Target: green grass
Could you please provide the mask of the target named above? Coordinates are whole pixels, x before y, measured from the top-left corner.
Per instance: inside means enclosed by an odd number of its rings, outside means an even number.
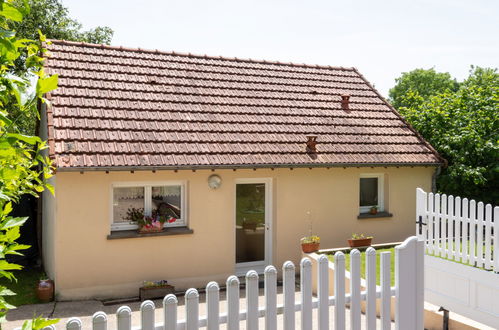
[[[17,283],[15,280],[11,281],[5,278],[0,278],[0,285],[4,286],[16,293],[16,296],[5,296],[7,302],[15,306],[19,306],[24,305],[41,303],[37,298],[35,293],[35,289],[38,283],[39,279],[45,276],[44,272],[38,268],[26,268],[22,270],[14,271],[12,272],[17,279]]]
[[[376,263],[376,281],[377,285],[380,285],[380,253],[385,251],[391,252],[391,286],[395,286],[395,265],[394,267],[395,261],[395,248],[389,248],[387,249],[380,249],[376,250],[377,254],[376,255],[377,262]],[[365,251],[361,251],[361,277],[365,279],[365,268],[366,264],[365,255]],[[345,252],[346,261],[345,259],[346,268],[349,272],[350,268],[350,254]],[[334,263],[334,255],[328,255],[329,260]]]

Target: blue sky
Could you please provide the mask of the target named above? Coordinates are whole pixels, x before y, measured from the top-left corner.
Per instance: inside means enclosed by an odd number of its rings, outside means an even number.
[[[203,0],[138,0],[84,0],[63,0],[64,5],[69,8],[71,16],[83,23],[85,29],[101,25],[110,26],[115,32],[112,45],[235,57],[274,60],[289,62],[355,67],[385,96],[401,73],[417,68],[434,68],[439,71],[449,72],[459,80],[466,78],[471,64],[489,67],[499,67],[499,1],[430,0],[368,1],[279,0],[227,1]]]

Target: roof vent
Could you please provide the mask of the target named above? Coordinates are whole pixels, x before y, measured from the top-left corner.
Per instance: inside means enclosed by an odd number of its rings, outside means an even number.
[[[341,106],[343,110],[349,110],[349,103],[350,95],[346,94],[342,94],[341,97],[342,98],[341,102]]]
[[[317,139],[317,135],[307,135],[308,141],[307,139],[306,148],[306,152],[310,154],[314,154],[318,151],[316,149]]]

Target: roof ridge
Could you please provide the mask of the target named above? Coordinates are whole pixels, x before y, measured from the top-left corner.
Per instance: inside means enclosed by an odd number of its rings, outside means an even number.
[[[324,65],[287,62],[260,60],[248,58],[228,57],[196,54],[171,51],[165,51],[148,49],[118,46],[114,46],[103,44],[98,44],[83,42],[79,42],[55,39],[47,39],[47,41],[56,44],[88,47],[105,49],[147,53],[156,54],[169,55],[205,59],[210,59],[236,62],[240,62],[264,64],[309,68],[350,71],[356,72],[355,67],[348,67]]]

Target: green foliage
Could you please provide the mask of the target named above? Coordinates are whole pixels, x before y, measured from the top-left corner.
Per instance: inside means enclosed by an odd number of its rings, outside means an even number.
[[[95,43],[110,44],[114,31],[108,27],[97,27],[84,32],[82,25],[76,20],[70,17],[68,10],[59,0],[14,0],[12,5],[8,5],[10,16],[9,28],[15,32],[19,39],[39,40],[39,31],[49,39],[57,39]],[[17,121],[17,125],[23,133],[32,135],[36,134],[37,117],[33,114],[28,114],[24,113]],[[24,53],[16,61],[14,71],[19,75],[24,76],[27,69],[26,57]],[[13,119],[17,117],[21,114],[14,109],[9,111]],[[25,9],[24,2],[27,2],[31,10]],[[24,19],[20,20],[21,16],[24,15]]]
[[[27,194],[38,196],[46,187],[51,188],[45,181],[51,176],[50,160],[43,154],[46,144],[38,137],[21,134],[19,127],[19,119],[27,115],[38,116],[37,102],[47,102],[43,98],[43,94],[57,87],[57,77],[46,77],[42,69],[42,55],[43,51],[35,41],[17,37],[14,31],[9,29],[13,22],[20,22],[24,16],[30,12],[28,8],[24,3],[0,0],[0,278],[15,280],[12,271],[23,268],[5,260],[7,255],[18,254],[29,246],[16,243],[20,235],[20,226],[28,219],[24,217],[11,217],[12,204],[18,201],[22,195]],[[4,286],[0,284],[0,322],[4,321],[7,310],[15,307],[6,302],[4,297],[15,294]],[[20,76],[13,74],[16,60],[20,58],[25,53],[24,62],[27,74]],[[45,322],[40,319],[30,325],[34,327]]]
[[[32,320],[26,321],[23,324],[21,329],[24,330],[39,330],[49,326],[55,324],[60,320],[58,319],[46,319],[41,317],[37,317]]]
[[[400,112],[448,162],[448,167],[443,169],[437,180],[438,190],[448,194],[457,195],[495,204],[497,205],[499,197],[499,74],[496,69],[472,67],[469,77],[460,84],[460,88],[456,91],[447,90],[428,97],[421,97],[410,90],[400,98],[405,99],[418,98],[419,102],[413,102],[411,106],[398,108]]]
[[[424,99],[437,94],[448,91],[455,91],[460,87],[456,80],[451,77],[449,73],[442,73],[436,72],[433,68],[428,70],[422,69],[416,69],[412,71],[403,73],[401,77],[396,79],[396,84],[389,92],[389,99],[391,103],[395,108],[416,106],[422,103]]]

